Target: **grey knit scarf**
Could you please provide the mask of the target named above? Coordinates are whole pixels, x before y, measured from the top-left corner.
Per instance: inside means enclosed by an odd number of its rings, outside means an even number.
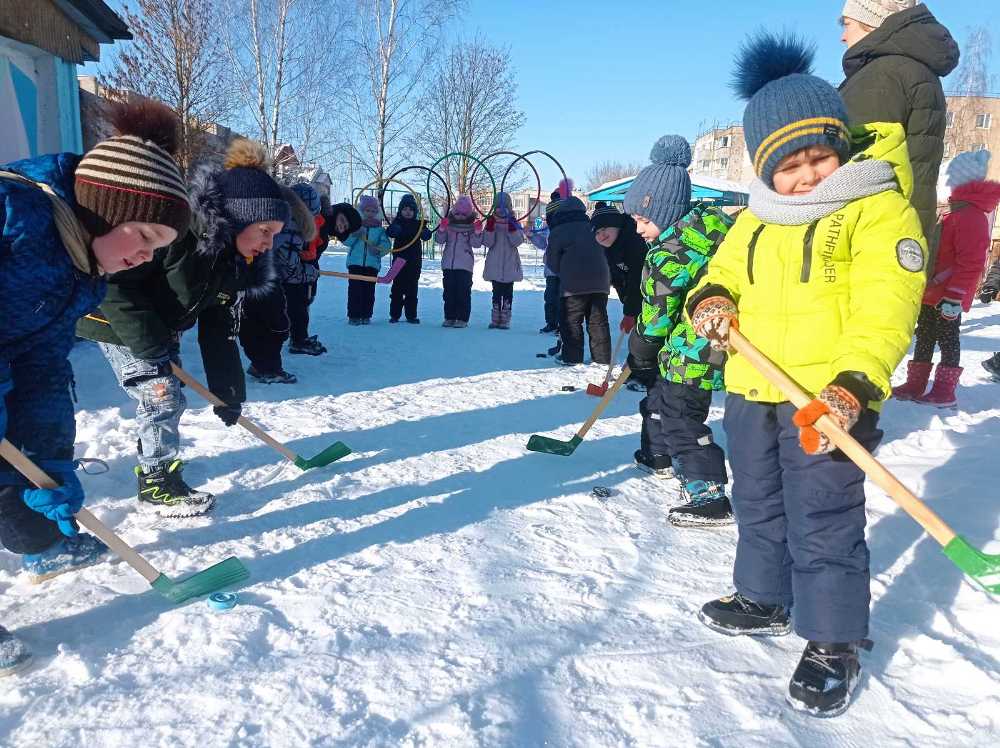
[[[895,173],[890,163],[880,160],[871,159],[846,164],[820,183],[811,193],[804,195],[781,195],[769,188],[758,178],[750,185],[749,208],[764,223],[793,226],[808,224],[821,219],[839,210],[852,201],[898,188]]]

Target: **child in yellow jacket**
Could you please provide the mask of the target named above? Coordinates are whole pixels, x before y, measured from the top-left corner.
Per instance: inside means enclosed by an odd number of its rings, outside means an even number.
[[[691,292],[686,306],[696,333],[725,348],[730,328],[738,322],[741,333],[817,398],[799,411],[740,355],[730,356],[725,373],[728,395],[724,423],[733,478],[732,501],[740,532],[733,577],[737,592],[704,605],[700,617],[709,627],[730,635],[784,635],[793,629],[809,642],[790,683],[788,699],[794,708],[829,717],[846,710],[859,675],[858,648],[868,648],[869,556],[865,540],[864,475],[813,426],[822,414],[829,414],[871,451],[881,441],[877,408],[891,393],[890,378],[910,344],[925,283],[926,244],[917,213],[908,202],[913,180],[902,126],[877,123],[849,132],[843,103],[834,87],[810,74],[812,51],[796,39],[761,34],[745,45],[738,60],[735,88],[749,101],[744,117],[747,143],[758,178],[751,187],[749,205],[731,229],[698,288]]]

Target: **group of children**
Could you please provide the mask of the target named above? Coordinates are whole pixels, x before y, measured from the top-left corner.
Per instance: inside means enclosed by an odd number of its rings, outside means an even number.
[[[639,404],[644,424],[636,462],[661,476],[679,478],[687,502],[669,513],[674,525],[699,526],[737,522],[739,533],[733,579],[736,592],[704,604],[699,618],[724,635],[779,636],[794,631],[808,642],[789,684],[787,700],[796,708],[825,717],[846,711],[860,674],[858,650],[868,648],[869,568],[865,539],[864,476],[815,425],[828,414],[870,451],[882,439],[877,420],[883,403],[891,395],[941,406],[954,405],[958,374],[958,325],[973,300],[989,246],[988,216],[1000,200],[1000,184],[985,180],[989,153],[962,154],[950,164],[951,205],[943,220],[935,267],[927,269],[928,245],[917,213],[909,202],[913,181],[904,130],[899,124],[874,123],[852,129],[837,90],[811,73],[811,54],[804,43],[761,33],[744,46],[737,62],[736,89],[748,101],[743,124],[757,179],[751,186],[749,206],[734,219],[719,209],[690,205],[689,148],[682,138],[669,135],[655,144],[650,165],[635,179],[625,199],[626,217],[601,204],[590,219],[598,242],[627,258],[632,230],[647,241],[641,272],[641,310],[630,337],[630,364],[648,396]],[[729,332],[736,328],[816,399],[799,410],[750,361],[730,351]],[[705,423],[713,390],[728,391],[723,424],[733,484],[729,500],[725,455]],[[889,380],[911,343],[916,325],[916,349],[906,384],[893,390]],[[932,389],[926,393],[935,343],[943,350]],[[987,278],[982,300],[993,300],[1000,282]],[[623,329],[631,327],[632,295],[619,292],[627,311]]]
[[[812,74],[810,50],[796,40],[761,33],[742,48],[736,86],[747,102],[743,125],[756,175],[747,209],[736,216],[691,202],[690,147],[679,135],[660,138],[625,198],[625,214],[602,204],[588,217],[580,200],[561,191],[548,204],[545,247],[566,365],[583,361],[583,322],[587,323],[593,361],[611,362],[607,301],[613,283],[623,303],[630,362],[645,390],[639,464],[680,480],[688,501],[669,515],[680,526],[739,525],[732,593],[704,604],[699,615],[704,624],[726,635],[779,636],[794,630],[808,642],[789,683],[788,700],[797,708],[828,717],[846,710],[860,673],[858,650],[868,647],[869,575],[862,474],[815,426],[827,414],[871,451],[880,442],[879,413],[920,318],[917,353],[902,394],[941,405],[952,400],[958,373],[956,319],[969,308],[984,259],[984,215],[1000,201],[1000,185],[984,181],[986,155],[956,158],[951,173],[955,190],[930,284],[926,282],[927,242],[909,199],[912,177],[903,128],[879,122],[851,129],[838,91]],[[37,580],[94,562],[107,550],[71,520],[84,498],[72,464],[75,433],[68,355],[76,335],[98,342],[120,385],[138,405],[138,505],[165,517],[207,512],[214,498],[185,484],[178,454],[185,397],[173,367],[180,365],[180,335],[196,325],[209,388],[223,403],[214,410],[227,427],[238,422],[247,391],[236,339],[243,342],[254,376],[281,371],[280,345],[290,333],[293,352],[319,354],[323,345],[308,333],[308,306],[315,293],[318,259],[332,235],[347,244],[349,273],[373,277],[393,248],[410,254],[391,291],[390,320],[418,323],[419,242],[430,238],[413,198],[404,198],[387,229],[376,198],[327,208],[305,184],[286,190],[269,176],[261,147],[237,140],[221,167],[203,167],[187,187],[173,159],[175,122],[164,108],[146,104],[118,108],[118,134],[82,157],[64,154],[17,162],[0,170],[4,240],[0,245],[0,433],[57,479],[58,489],[33,489],[10,465],[0,463],[0,540]],[[443,245],[445,327],[468,326],[475,248],[487,246],[484,277],[494,284],[492,328],[509,327],[514,283],[522,278],[518,248],[528,235],[511,214],[510,198],[502,193],[484,225],[467,195],[458,198],[434,236]],[[729,332],[736,329],[816,398],[799,410],[748,360],[730,351]],[[712,392],[727,390],[724,425],[733,486],[728,497],[726,456],[706,424]],[[352,279],[347,299],[350,324],[366,324],[373,315],[374,284]],[[0,668],[15,669],[30,656],[16,637],[0,627]],[[931,394],[924,396],[935,342],[944,354]]]

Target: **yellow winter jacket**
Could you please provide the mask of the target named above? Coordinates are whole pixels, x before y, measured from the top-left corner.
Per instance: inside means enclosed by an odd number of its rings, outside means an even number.
[[[811,394],[816,394],[842,372],[861,372],[878,391],[869,408],[889,396],[891,375],[905,354],[912,338],[924,291],[927,248],[918,214],[909,202],[913,181],[903,128],[898,124],[870,124],[853,131],[856,142],[875,140],[853,158],[878,158],[892,164],[900,188],[856,200],[814,224],[791,226],[764,223],[748,209],[739,216],[708,268],[708,272],[689,296],[688,312],[702,300],[724,288],[738,305],[740,331]],[[741,356],[730,356],[725,371],[726,389],[752,401],[775,403],[787,400]],[[918,244],[924,258],[915,256]]]

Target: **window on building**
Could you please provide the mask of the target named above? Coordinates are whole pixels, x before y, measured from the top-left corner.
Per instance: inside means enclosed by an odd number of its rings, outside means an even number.
[[[949,111],[946,116],[947,127],[951,129],[954,125],[955,116],[955,112]]]
[[[704,170],[708,170],[711,166],[711,161],[707,160],[702,160],[700,163],[700,168]]]
[[[987,145],[983,143],[977,143],[972,146],[971,150],[975,152],[976,151],[981,151],[986,149]]]
[[[719,169],[720,168],[724,169],[728,168],[729,159],[727,158],[722,158],[718,160]]]
[[[951,157],[952,152],[952,148],[951,144],[946,142],[944,146],[944,151],[943,155],[946,159]]]
[[[730,136],[721,136],[716,141],[716,148],[725,148],[729,147],[730,143]]]
[[[991,114],[988,113],[984,114],[980,114],[976,115],[976,129],[990,129],[991,125]]]

